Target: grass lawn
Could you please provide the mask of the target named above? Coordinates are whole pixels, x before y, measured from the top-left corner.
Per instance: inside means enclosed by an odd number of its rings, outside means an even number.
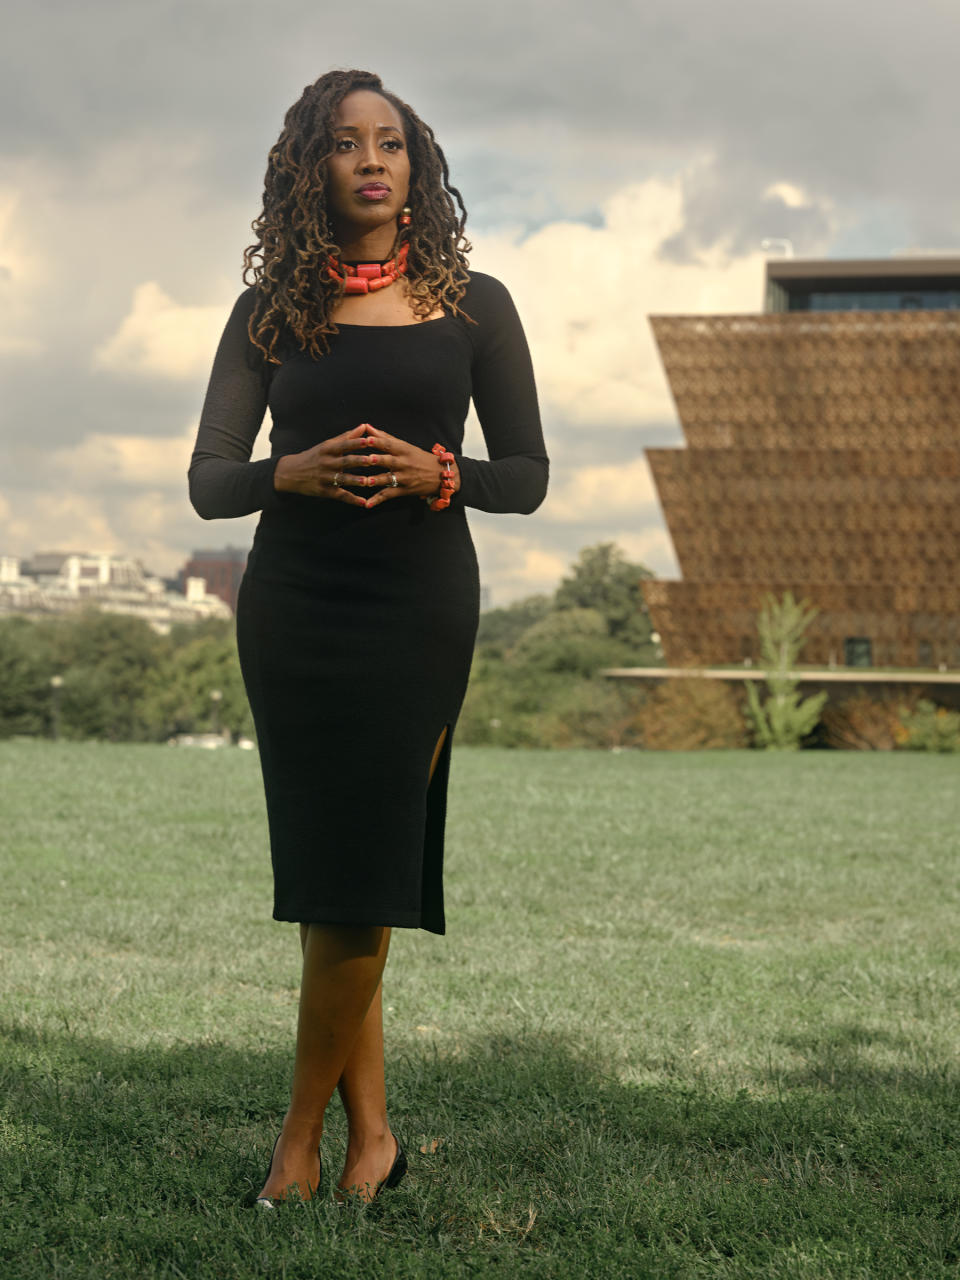
[[[759,1280],[929,1280],[960,1275],[960,789],[960,760],[942,755],[456,751],[448,828],[448,937],[397,930],[385,982],[391,1120],[411,1151],[411,1175],[371,1210],[338,1210],[329,1197],[344,1139],[339,1103],[332,1105],[325,1137],[326,1195],[267,1217],[241,1205],[259,1184],[286,1101],[298,983],[296,928],[272,923],[264,809],[254,753],[14,741],[0,744],[0,947],[0,1273],[5,1279],[322,1277],[755,1277]]]

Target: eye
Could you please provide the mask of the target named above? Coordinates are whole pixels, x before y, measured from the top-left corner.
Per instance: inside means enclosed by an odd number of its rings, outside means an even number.
[[[403,142],[397,138],[388,138],[383,141],[383,147],[394,152],[402,151],[405,148]]]
[[[346,151],[356,146],[355,140],[349,137],[341,137],[335,141],[335,151]]]

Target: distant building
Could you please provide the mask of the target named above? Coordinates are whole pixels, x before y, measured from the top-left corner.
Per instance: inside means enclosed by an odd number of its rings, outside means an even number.
[[[765,314],[658,316],[650,318],[686,440],[686,449],[648,449],[647,453],[683,580],[645,582],[642,587],[668,665],[685,669],[758,660],[756,616],[765,592],[808,599],[818,608],[802,661],[834,667],[960,668],[960,260],[913,257],[886,261],[772,261],[768,263]]]
[[[239,587],[245,568],[248,552],[243,549],[229,546],[223,549],[215,550],[202,549],[193,551],[189,560],[180,572],[180,581],[184,582],[190,577],[205,579],[207,592],[222,599],[235,613]]]
[[[159,633],[166,634],[174,623],[198,621],[207,618],[230,618],[230,608],[218,597],[208,594],[202,579],[187,579],[185,593],[169,591],[161,579],[146,574],[139,562],[105,553],[41,552],[24,561],[8,556],[0,556],[0,615],[18,614],[36,619],[74,612],[88,606],[144,619]]]

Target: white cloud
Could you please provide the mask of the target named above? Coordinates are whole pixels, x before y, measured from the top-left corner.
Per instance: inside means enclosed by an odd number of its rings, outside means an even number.
[[[207,373],[224,323],[225,310],[221,304],[206,306],[184,306],[177,303],[153,280],[136,287],[131,309],[114,334],[94,354],[95,367],[111,371],[177,379],[199,378]]]
[[[509,234],[476,237],[472,266],[502,278],[515,298],[528,335],[543,403],[572,423],[630,426],[673,418],[673,408],[648,321],[649,314],[757,311],[762,293],[764,259],[760,252],[733,258],[722,248],[710,249],[693,262],[677,262],[660,256],[661,245],[684,228],[683,184],[680,175],[672,180],[653,179],[621,189],[605,204],[602,227],[567,222],[552,223],[522,241]]]
[[[668,180],[653,179],[621,189],[605,204],[601,226],[558,220],[524,239],[515,234],[477,235],[473,266],[503,278],[516,299],[532,347],[553,457],[553,480],[546,504],[530,522],[477,515],[472,521],[484,582],[497,603],[554,588],[584,543],[615,539],[632,557],[661,572],[675,572],[675,561],[661,519],[649,470],[637,444],[578,467],[565,459],[563,441],[573,431],[616,426],[623,431],[672,420],[673,408],[648,323],[650,312],[756,311],[762,290],[763,260],[759,253],[737,258],[718,247],[687,263],[661,256],[661,246],[684,229],[683,176]],[[162,572],[173,572],[192,545],[247,541],[251,520],[207,527],[192,516],[185,497],[185,474],[194,430],[160,437],[110,433],[99,428],[79,442],[50,451],[50,473],[68,500],[24,492],[4,519],[3,549],[23,554],[42,546],[125,550]],[[139,283],[123,321],[98,327],[112,335],[97,348],[92,364],[109,372],[180,383],[206,378],[227,309],[212,278],[198,306],[178,303],[188,285],[175,279]],[[467,452],[483,456],[477,423],[470,421]],[[800,188],[779,182],[773,194],[784,200],[804,197]],[[565,423],[564,435],[550,441],[551,416]]]
[[[192,425],[180,435],[166,437],[114,436],[96,432],[77,444],[51,450],[43,490],[24,488],[12,493],[10,499],[0,498],[0,553],[26,556],[39,549],[113,551],[141,559],[151,571],[171,575],[185,560],[188,547],[210,539],[210,533],[190,511],[187,496],[186,475],[195,429]],[[211,541],[249,541],[250,520],[231,524],[227,537],[218,530]]]
[[[549,541],[532,525],[530,532],[517,533],[509,528],[498,527],[488,519],[471,521],[471,529],[479,560],[481,582],[490,592],[492,604],[498,606],[519,598],[553,590],[568,567],[570,558],[549,545]]]
[[[115,532],[99,498],[78,493],[64,492],[59,490],[44,492],[21,491],[6,507],[3,526],[3,553],[25,556],[37,550],[94,551],[117,551],[126,550]]]
[[[570,471],[556,484],[552,485],[541,511],[549,519],[562,522],[593,524],[643,514],[648,519],[658,500],[649,467],[644,457],[638,457],[619,464],[607,464],[583,467]]]
[[[44,258],[36,247],[30,244],[24,224],[26,219],[19,209],[24,195],[18,188],[0,188],[0,281],[5,285],[29,286],[37,284],[46,274]]]
[[[249,546],[256,516],[210,527],[191,514],[184,492],[158,487],[136,487],[132,483],[125,494],[72,493],[60,486],[46,491],[22,490],[0,501],[0,554],[27,557],[39,550],[112,552],[138,559],[152,572],[171,577],[185,562],[191,549],[202,546]]]
[[[770,184],[763,193],[763,198],[767,200],[778,199],[789,208],[804,208],[813,206],[813,202],[801,188],[795,184],[783,181]]]
[[[44,283],[49,273],[46,260],[36,245],[32,243],[25,226],[27,220],[21,208],[24,193],[9,186],[0,190],[0,355],[28,356],[42,352],[45,345],[41,339],[28,331],[31,297]]]
[[[0,355],[14,357],[27,357],[42,354],[45,349],[44,344],[38,339],[33,339],[25,337],[0,333]]]
[[[679,570],[669,534],[665,528],[659,525],[649,525],[641,529],[631,528],[622,528],[611,533],[610,539],[622,548],[630,560],[644,565],[651,570],[659,577],[674,578],[679,577]]]
[[[193,442],[193,428],[188,433],[174,437],[117,436],[97,433],[87,437],[79,444],[55,450],[51,456],[51,470],[66,486],[87,488],[119,485],[141,489],[158,488],[177,489],[182,497],[185,493],[185,478]]]

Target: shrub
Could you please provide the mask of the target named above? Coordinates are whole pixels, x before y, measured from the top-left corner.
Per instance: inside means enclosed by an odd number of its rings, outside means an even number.
[[[700,677],[692,677],[664,681],[650,697],[642,713],[643,743],[647,748],[661,750],[683,750],[744,747],[748,742],[747,725],[738,699],[732,688],[722,681]]]
[[[869,692],[862,689],[838,703],[827,703],[821,716],[826,744],[833,748],[864,750],[892,750],[905,744],[907,733],[902,716],[915,711],[920,694],[914,689],[905,689],[894,693],[887,691]]]
[[[536,719],[543,746],[608,748],[640,745],[640,710],[644,701],[643,691],[623,683],[600,679],[564,680],[562,688],[557,689],[548,706]]]
[[[906,734],[903,746],[911,750],[939,752],[960,752],[960,712],[937,706],[926,699],[921,699],[914,710],[904,712],[901,718]]]
[[[497,662],[477,660],[474,667],[456,731],[458,744],[518,747],[609,747],[641,745],[640,710],[646,696],[641,688],[619,682],[503,665]]]

